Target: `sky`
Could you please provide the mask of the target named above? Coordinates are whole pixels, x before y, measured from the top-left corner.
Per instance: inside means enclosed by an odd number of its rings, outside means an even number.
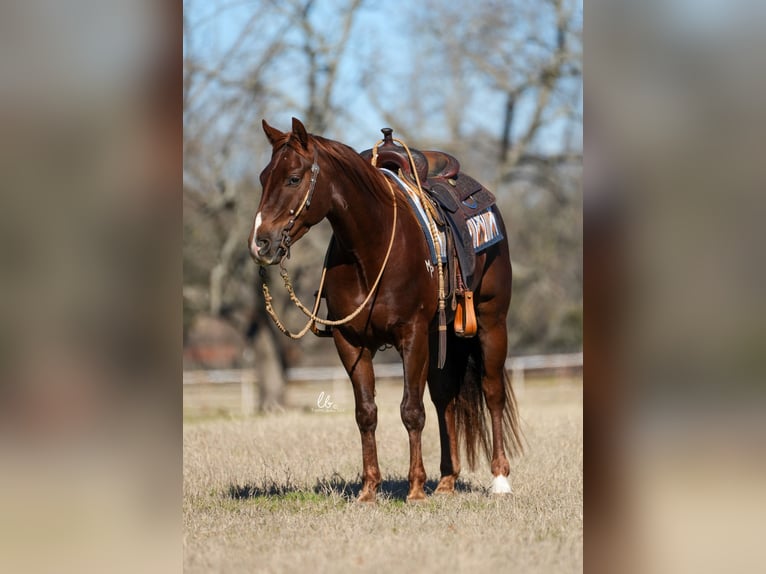
[[[408,4],[400,0],[389,0],[385,2],[373,2],[363,7],[357,19],[347,55],[343,60],[339,75],[339,83],[359,87],[340,91],[344,99],[340,104],[356,119],[352,126],[344,126],[344,142],[357,149],[369,148],[380,136],[380,128],[385,127],[385,121],[368,99],[365,87],[358,85],[359,78],[370,58],[378,57],[373,48],[385,43],[386,59],[396,63],[398,75],[405,76],[414,60],[410,55],[415,39],[409,34],[408,25],[398,7],[404,7]],[[184,6],[191,6],[186,15],[191,22],[205,21],[204,47],[211,55],[223,53],[235,39],[244,22],[251,17],[253,2],[245,0],[203,2],[197,0]],[[504,112],[505,98],[501,93],[479,87],[474,94],[474,105],[464,110],[465,123],[473,128],[496,132]],[[312,16],[315,22],[333,26],[333,7],[343,3],[338,0],[325,0],[317,3]],[[542,136],[540,144],[544,151],[553,152],[560,151],[563,122]],[[285,109],[281,116],[267,119],[276,126],[286,130],[292,115],[300,115],[300,110]],[[521,101],[517,106],[517,126],[522,126],[531,111],[530,103]],[[577,133],[574,145],[581,145],[582,135]],[[269,22],[259,23],[257,27],[270,26]]]

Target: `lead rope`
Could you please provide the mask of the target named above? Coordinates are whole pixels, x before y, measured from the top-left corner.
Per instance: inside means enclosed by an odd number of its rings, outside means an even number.
[[[285,257],[280,260],[280,275],[291,300],[309,319],[306,325],[297,333],[290,332],[280,320],[273,307],[273,299],[270,293],[263,272],[265,268],[261,267],[262,286],[267,312],[281,332],[292,339],[301,339],[316,323],[328,326],[338,326],[348,323],[358,316],[371,299],[378,286],[389,259],[394,242],[397,222],[397,205],[395,192],[389,180],[385,178],[391,192],[393,201],[393,222],[391,236],[383,263],[373,285],[365,299],[355,311],[340,320],[329,320],[321,318],[317,315],[326,276],[327,264],[327,258],[324,263],[320,283],[313,310],[309,310],[299,299],[296,295],[286,268]]]

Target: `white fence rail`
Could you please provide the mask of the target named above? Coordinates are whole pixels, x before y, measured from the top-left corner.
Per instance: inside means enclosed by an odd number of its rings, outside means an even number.
[[[252,414],[255,409],[255,387],[258,377],[255,369],[218,369],[214,370],[190,370],[183,373],[183,385],[236,384],[241,385],[241,407],[243,414]],[[513,386],[517,393],[523,394],[525,385],[525,373],[529,371],[564,369],[581,369],[583,365],[583,352],[571,354],[541,355],[510,357],[506,359],[505,368],[510,372]],[[335,382],[345,380],[347,376],[342,367],[298,367],[287,369],[286,378],[289,383],[324,382]],[[403,376],[403,369],[401,363],[390,363],[374,365],[376,378],[381,379],[399,378]]]
[[[513,388],[523,393],[525,372],[535,370],[572,369],[577,368],[582,369],[583,365],[583,352],[571,354],[540,355],[513,357],[507,358],[505,364],[506,370],[511,372]]]
[[[540,355],[513,357],[507,357],[505,364],[506,370],[511,373],[515,381],[522,381],[526,371],[577,368],[582,368],[583,362],[583,352],[574,354]],[[216,369],[214,370],[190,370],[183,373],[183,385],[202,384],[229,384],[258,379],[255,369]],[[287,369],[286,376],[288,382],[308,382],[312,381],[321,382],[342,379],[347,376],[342,367],[297,367]],[[403,376],[403,369],[401,363],[388,363],[374,365],[375,373],[377,378],[397,378]]]

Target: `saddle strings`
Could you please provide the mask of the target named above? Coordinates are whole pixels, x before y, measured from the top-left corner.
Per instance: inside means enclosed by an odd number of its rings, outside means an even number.
[[[315,332],[317,323],[328,326],[338,326],[348,323],[358,316],[370,301],[378,286],[388,262],[394,244],[397,221],[397,208],[396,195],[390,181],[385,178],[392,195],[393,205],[393,221],[391,235],[385,256],[379,272],[367,296],[357,309],[342,319],[338,320],[322,319],[317,315],[325,282],[327,266],[327,256],[324,263],[319,286],[313,310],[309,310],[296,295],[286,268],[285,256],[280,261],[280,275],[291,300],[309,319],[305,326],[296,333],[289,331],[279,318],[273,307],[273,298],[270,293],[264,275],[265,268],[261,267],[262,285],[266,310],[279,330],[284,334],[292,339],[301,339],[310,329]]]
[[[436,216],[434,207],[423,191],[418,172],[416,168],[414,159],[409,148],[405,142],[393,137],[393,141],[401,145],[406,151],[415,180],[417,187],[416,191],[419,199],[424,208],[428,221],[432,242],[435,248],[436,253],[438,276],[439,332],[446,332],[446,319],[445,317],[446,301],[444,278],[444,273],[441,255],[438,251],[438,246],[440,245],[438,231],[435,221]],[[372,147],[372,165],[377,166],[378,148],[384,141],[380,140]],[[444,353],[445,345],[440,345],[440,355],[439,359],[440,367],[444,364]]]

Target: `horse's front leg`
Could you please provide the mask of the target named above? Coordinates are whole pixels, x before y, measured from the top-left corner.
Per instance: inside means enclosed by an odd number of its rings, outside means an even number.
[[[425,422],[425,413],[423,398],[427,376],[429,359],[428,340],[428,324],[417,326],[404,341],[401,348],[405,376],[403,397],[400,408],[402,420],[409,436],[410,460],[408,479],[409,485],[408,502],[423,500],[427,497],[423,489],[426,478],[425,468],[423,464],[421,438]]]
[[[377,489],[381,481],[381,476],[378,461],[375,433],[377,422],[377,407],[375,401],[375,383],[372,359],[374,354],[367,348],[354,346],[344,337],[339,329],[334,329],[333,334],[336,347],[342,362],[351,380],[354,392],[356,421],[361,435],[363,462],[363,486],[357,501],[364,502],[375,502]]]

